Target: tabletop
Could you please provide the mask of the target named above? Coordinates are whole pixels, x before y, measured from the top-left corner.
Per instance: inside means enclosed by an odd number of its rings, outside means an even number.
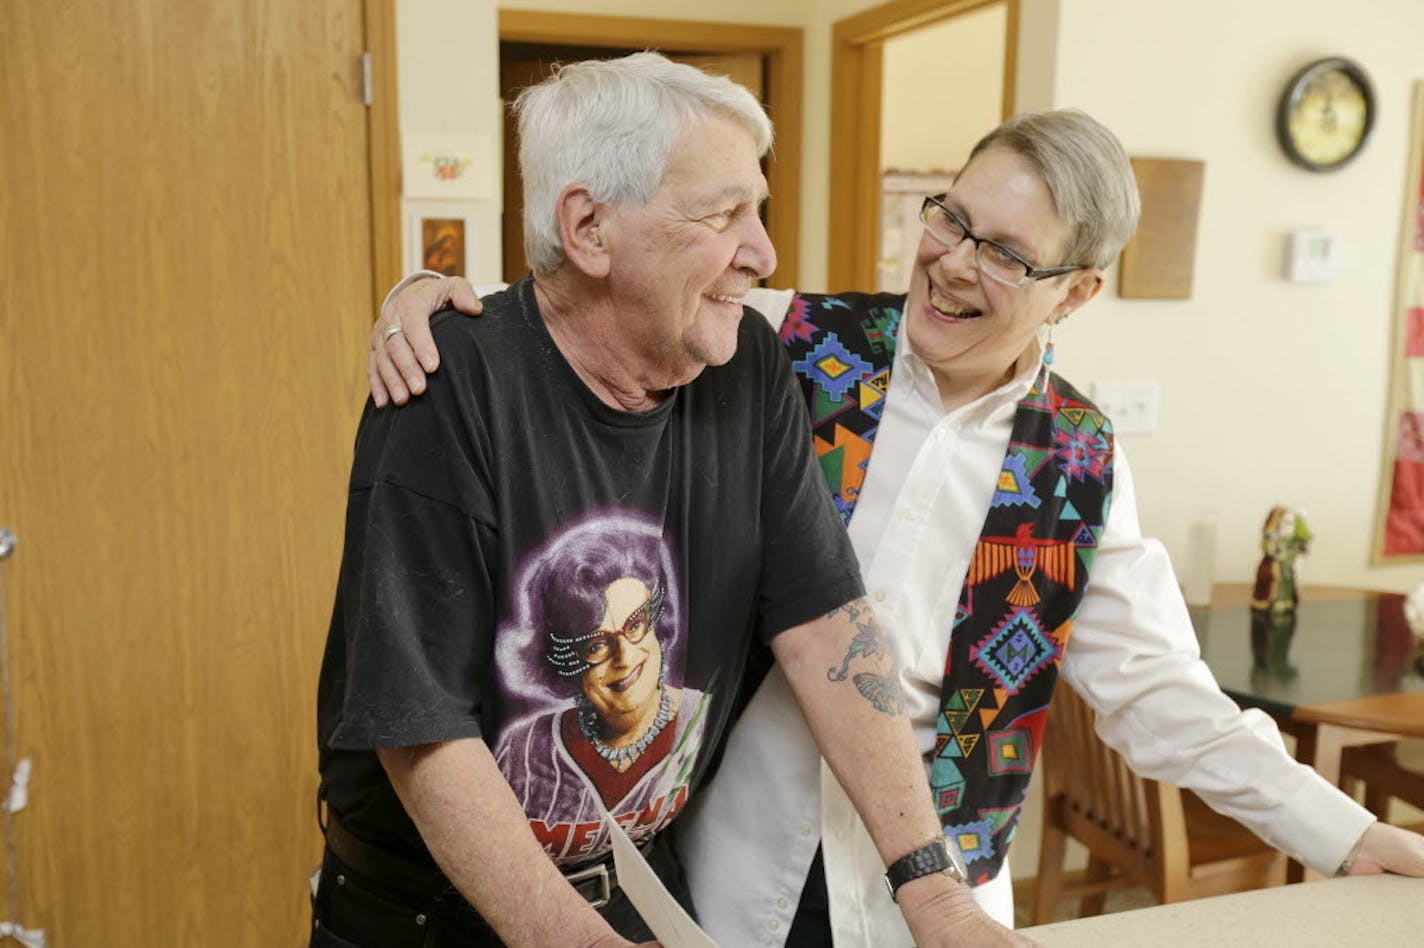
[[[1319,946],[1419,944],[1424,925],[1424,879],[1379,875],[1327,879],[1301,885],[1284,886],[1098,916],[1025,929],[1020,932],[1047,948],[1098,948],[1103,945],[1161,945],[1219,948],[1224,945],[1289,945],[1295,948]]]
[[[1192,607],[1191,616],[1204,658],[1225,692],[1243,705],[1261,708],[1283,720],[1364,728],[1401,734],[1424,735],[1424,680],[1415,639],[1403,615],[1403,595],[1326,587],[1303,588],[1293,623],[1269,623],[1250,611],[1246,586],[1218,586],[1212,607]]]

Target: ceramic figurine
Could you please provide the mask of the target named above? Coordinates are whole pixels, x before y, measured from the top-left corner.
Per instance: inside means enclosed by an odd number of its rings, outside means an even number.
[[[1273,611],[1268,608],[1252,608],[1251,613],[1252,687],[1264,690],[1274,685],[1287,684],[1299,676],[1298,668],[1291,662],[1289,653],[1298,618],[1293,609]]]
[[[1262,544],[1263,556],[1258,567],[1251,602],[1252,609],[1276,614],[1293,613],[1298,601],[1298,572],[1300,561],[1313,537],[1302,510],[1277,505],[1270,510],[1262,529]]]

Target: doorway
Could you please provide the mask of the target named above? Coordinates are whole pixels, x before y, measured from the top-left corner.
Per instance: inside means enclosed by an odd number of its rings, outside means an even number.
[[[878,286],[883,235],[882,216],[882,133],[885,119],[883,101],[887,44],[927,28],[1002,8],[1002,81],[997,90],[999,120],[1013,114],[1016,89],[1019,0],[894,0],[834,23],[832,40],[831,141],[848,144],[831,152],[828,251],[828,281],[832,292],[869,289]],[[925,85],[953,82],[952,64],[945,64],[943,76],[926,76]]]

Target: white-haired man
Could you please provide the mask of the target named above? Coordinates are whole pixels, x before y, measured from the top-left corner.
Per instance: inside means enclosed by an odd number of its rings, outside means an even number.
[[[444,365],[419,403],[397,413],[368,407],[356,440],[341,577],[319,688],[319,736],[327,847],[314,907],[313,945],[480,944],[615,945],[650,936],[615,885],[604,824],[561,810],[559,780],[577,779],[602,800],[676,891],[682,878],[663,831],[696,791],[723,739],[755,640],[769,644],[822,751],[872,834],[918,945],[1014,938],[977,910],[966,886],[952,876],[891,661],[866,604],[853,553],[822,484],[787,361],[764,321],[742,319],[741,298],[776,262],[757,211],[767,192],[758,161],[771,145],[770,123],[746,90],[650,53],[568,67],[518,100],[529,256],[535,276],[486,301],[486,319],[434,321]],[[580,537],[630,526],[655,533],[667,551],[667,577],[649,583],[633,574],[576,585],[597,590],[595,627],[572,621],[529,630],[530,616],[577,614],[555,603],[524,609],[535,575],[575,531]],[[595,682],[583,708],[545,686],[550,664],[528,641],[558,643],[553,673]],[[502,733],[518,725],[557,767],[492,753]],[[662,788],[653,800],[629,789],[647,780]],[[522,768],[517,796],[502,767]]]

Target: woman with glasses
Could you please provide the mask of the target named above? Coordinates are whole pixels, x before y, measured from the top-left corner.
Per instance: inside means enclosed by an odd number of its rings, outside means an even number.
[[[701,744],[703,692],[681,686],[678,657],[683,631],[669,557],[657,530],[630,517],[609,516],[566,530],[535,556],[519,580],[521,634],[499,656],[500,665],[524,680],[534,712],[504,728],[494,750],[497,761],[531,819],[543,821],[546,847],[557,857],[572,856],[602,840],[601,811],[605,809],[618,818],[635,842],[652,834],[681,806],[691,765]]]
[[[805,395],[815,449],[849,531],[880,626],[901,670],[899,685],[913,720],[945,834],[965,860],[945,871],[964,875],[989,915],[1011,926],[1014,912],[1006,859],[1040,746],[1053,689],[1060,675],[1096,710],[1099,734],[1144,775],[1186,787],[1316,871],[1424,873],[1424,839],[1386,825],[1287,753],[1274,723],[1259,711],[1242,712],[1219,688],[1203,661],[1166,551],[1140,533],[1130,469],[1106,417],[1053,369],[1053,329],[1101,291],[1104,272],[1136,229],[1140,202],[1130,163],[1115,136],[1081,112],[1066,110],[1017,115],[979,141],[948,192],[925,199],[920,240],[908,294],[768,294],[745,301],[773,319]],[[881,861],[854,812],[822,767],[783,678],[773,669],[735,726],[719,772],[680,824],[679,843],[700,919],[723,944],[852,945],[908,944]],[[467,312],[479,311],[468,283],[428,280],[403,290],[373,327],[370,372],[377,404],[419,391],[436,355],[425,328],[429,311],[454,303]]]

